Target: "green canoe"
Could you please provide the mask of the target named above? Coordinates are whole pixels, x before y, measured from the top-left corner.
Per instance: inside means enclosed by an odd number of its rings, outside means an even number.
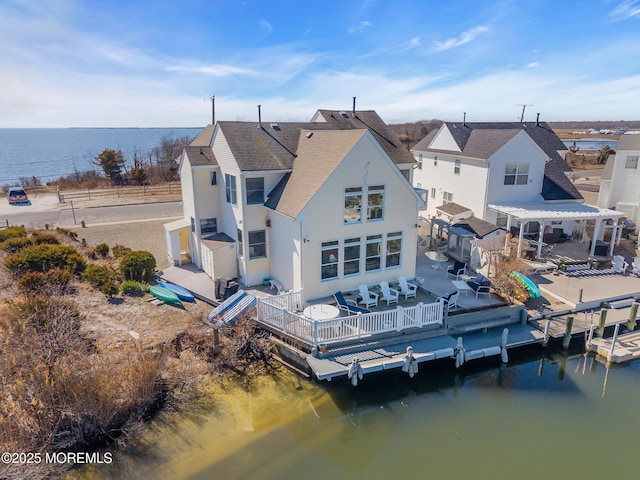
[[[156,286],[152,286],[148,289],[152,295],[157,298],[164,301],[164,302],[178,305],[182,305],[181,301],[175,293],[164,287]]]

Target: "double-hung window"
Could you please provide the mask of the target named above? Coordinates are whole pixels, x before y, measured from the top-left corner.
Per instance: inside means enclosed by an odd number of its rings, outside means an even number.
[[[366,270],[367,272],[381,269],[381,259],[382,239],[382,235],[373,235],[367,236],[366,251]]]
[[[336,278],[338,277],[338,241],[330,241],[321,243],[321,279],[326,280]]]
[[[352,238],[348,239],[345,239],[344,244],[343,271],[344,276],[358,274],[360,270],[360,251],[361,243],[360,238]]]
[[[367,214],[367,220],[382,220],[384,212],[384,205],[385,189],[384,185],[375,185],[367,188],[368,195]]]
[[[225,174],[225,179],[226,199],[227,203],[234,204],[232,205],[237,205],[236,177],[229,174]]]
[[[350,187],[345,189],[344,206],[344,223],[357,223],[361,221],[362,188],[363,187]]]
[[[461,162],[459,159],[455,159],[454,162],[454,174],[460,174]]]
[[[528,183],[529,165],[527,162],[522,164],[506,164],[505,169],[504,185],[525,185]]]
[[[260,177],[258,178],[246,178],[246,190],[247,204],[251,205],[254,204],[264,204],[264,178]]]
[[[259,231],[251,231],[248,233],[249,253],[249,258],[251,259],[262,258],[266,257],[266,233],[264,229]]]
[[[443,205],[454,202],[453,201],[453,193],[444,191],[443,194]]]
[[[238,253],[241,258],[244,254],[243,249],[243,234],[242,230],[238,229],[237,230],[237,239],[238,249]]]
[[[625,165],[625,169],[636,169],[638,168],[638,164],[639,156],[627,156],[626,158]]]
[[[401,266],[402,235],[402,232],[394,232],[387,235],[386,250],[386,268]]]

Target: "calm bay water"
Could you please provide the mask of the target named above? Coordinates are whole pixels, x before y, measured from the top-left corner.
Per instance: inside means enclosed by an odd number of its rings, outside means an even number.
[[[127,161],[132,162],[134,152],[147,153],[160,144],[162,138],[169,136],[176,138],[184,136],[195,137],[202,129],[200,128],[62,128],[60,129],[0,129],[0,186],[8,184],[19,184],[21,178],[38,177],[42,183],[77,172],[83,172],[95,169],[92,161],[99,153],[108,148],[122,151]]]
[[[468,364],[456,372],[451,362],[421,365],[419,375],[412,380],[398,372],[367,375],[357,388],[343,382],[312,383],[283,370],[276,378],[262,378],[243,385],[212,381],[202,400],[156,420],[141,440],[114,454],[114,463],[75,471],[73,479],[139,479],[156,478],[189,479],[402,479],[406,478],[473,479],[625,479],[640,478],[639,438],[640,418],[636,400],[640,397],[640,363],[608,369],[586,356],[534,351],[521,352],[505,367],[496,359]]]
[[[601,150],[604,146],[608,145],[611,149],[615,150],[617,146],[618,141],[615,139],[599,139],[595,138],[591,139],[588,138],[586,139],[566,140],[562,142],[568,147],[572,147],[575,141],[576,146],[582,151],[587,150]]]

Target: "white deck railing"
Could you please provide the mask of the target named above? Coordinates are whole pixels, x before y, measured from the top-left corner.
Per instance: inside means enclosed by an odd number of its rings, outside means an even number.
[[[328,320],[312,320],[299,313],[292,312],[289,307],[294,306],[296,310],[301,310],[301,297],[300,292],[292,292],[288,294],[261,298],[257,298],[257,318],[258,322],[268,325],[301,340],[316,346],[321,343],[326,344],[360,339],[374,335],[391,332],[400,332],[407,329],[424,327],[432,325],[441,325],[443,321],[443,304],[439,302],[428,304],[419,303],[411,307],[398,307],[394,309],[355,315]]]

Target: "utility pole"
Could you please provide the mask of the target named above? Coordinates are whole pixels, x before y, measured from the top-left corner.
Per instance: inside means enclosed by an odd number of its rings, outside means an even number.
[[[215,96],[211,94],[210,98],[212,105],[212,125],[215,125]]]
[[[531,104],[516,104],[516,106],[522,106],[522,111],[520,119],[520,122],[523,122],[525,110],[527,106],[534,106]]]

